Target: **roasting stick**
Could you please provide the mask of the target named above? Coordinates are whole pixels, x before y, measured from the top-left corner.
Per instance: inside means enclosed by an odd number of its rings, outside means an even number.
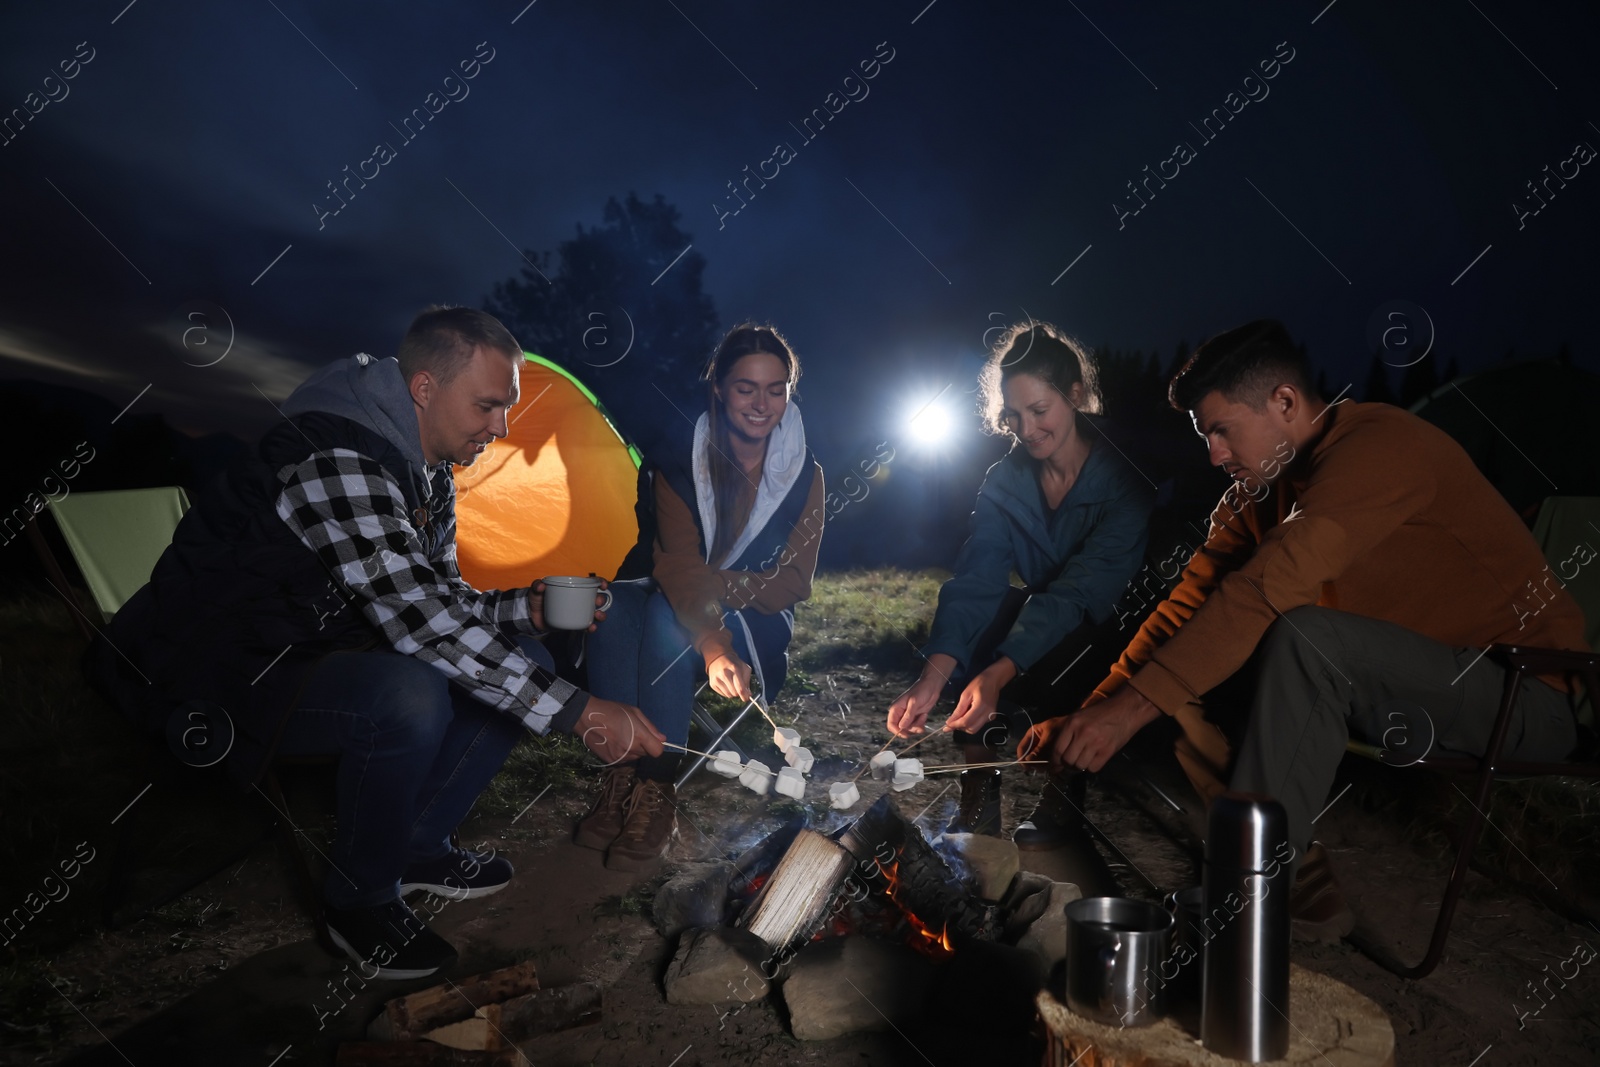
[[[1042,760],[1017,760],[1013,761],[942,765],[924,768],[924,774],[941,772],[960,771],[972,769],[1000,768],[1041,764],[1049,762]]]
[[[928,732],[923,736],[901,750],[896,754],[902,757],[907,752],[928,740],[949,733],[948,729],[941,729]],[[880,754],[891,746],[897,738],[892,733],[890,737],[874,755]],[[870,768],[870,759],[863,769],[851,781],[858,781]]]
[[[703,757],[714,760],[717,758],[715,754],[709,753],[668,742],[663,742],[663,747]],[[767,774],[775,776],[777,772],[770,769],[766,769]]]

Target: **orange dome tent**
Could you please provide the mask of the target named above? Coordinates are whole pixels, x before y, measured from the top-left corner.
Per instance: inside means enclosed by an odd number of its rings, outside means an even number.
[[[524,353],[520,398],[508,416],[510,435],[490,446],[471,467],[456,469],[459,566],[464,579],[476,589],[517,588],[549,575],[613,575],[639,535],[634,508],[640,455],[624,440],[593,393],[568,372],[536,354]]]

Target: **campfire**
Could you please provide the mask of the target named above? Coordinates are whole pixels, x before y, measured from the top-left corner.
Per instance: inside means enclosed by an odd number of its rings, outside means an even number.
[[[1052,938],[1047,911],[1077,897],[1077,887],[1018,870],[1018,856],[1010,842],[951,834],[936,845],[884,795],[856,820],[827,833],[797,822],[766,837],[736,859],[724,893],[714,875],[709,889],[675,878],[658,898],[658,922],[663,901],[698,889],[715,897],[683,936],[667,978],[668,999],[676,1003],[744,1004],[765,996],[781,983],[796,1037],[820,1037],[878,1024],[920,1008],[911,992],[928,987],[930,971],[951,963],[965,947],[980,942],[1032,946],[1041,976],[1064,951],[1064,918],[1053,916],[1061,937]],[[832,986],[842,990],[836,995],[864,1002],[860,1027],[839,1023],[841,1005],[810,1013],[807,989]],[[831,968],[838,974],[812,982],[809,973]],[[821,1031],[814,1016],[828,1016]],[[1039,945],[1026,944],[1031,931]]]

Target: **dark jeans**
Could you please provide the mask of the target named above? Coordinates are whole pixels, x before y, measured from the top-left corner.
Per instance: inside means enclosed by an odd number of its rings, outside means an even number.
[[[1256,652],[1254,691],[1249,703],[1249,717],[1229,781],[1231,789],[1269,794],[1282,802],[1288,814],[1290,844],[1302,851],[1311,841],[1314,820],[1328,802],[1335,773],[1351,735],[1387,749],[1395,766],[1411,766],[1431,751],[1478,756],[1485,752],[1497,716],[1507,671],[1476,648],[1448,646],[1389,622],[1315,606],[1290,609],[1268,630]],[[1573,698],[1530,676],[1523,680],[1502,753],[1507,759],[1553,761],[1565,758],[1577,743]],[[1194,782],[1206,800],[1221,788],[1220,780]]]
[[[389,651],[332,654],[314,669],[277,751],[284,755],[338,755],[336,832],[323,894],[330,905],[342,909],[371,907],[397,898],[401,875],[409,864],[441,857],[450,850],[450,837],[526,729],[521,722],[470,697],[436,669],[411,656]],[[552,657],[537,640],[523,635],[516,640],[526,655],[549,670]]]
[[[638,707],[672,744],[686,745],[696,681],[703,671],[703,660],[693,648],[689,632],[679,623],[669,603],[654,581],[611,584],[613,603],[605,619],[589,637],[588,653],[590,692],[596,696]],[[662,781],[674,780],[681,756],[669,750],[660,757],[641,757],[636,768],[641,776]],[[742,629],[727,612],[725,617],[737,654],[748,663],[754,662]]]
[[[975,734],[956,730],[954,741],[973,759],[985,759],[985,753],[999,753],[1016,744],[1033,723],[1074,712],[1105,677],[1135,631],[1134,627],[1120,629],[1115,615],[1101,623],[1084,622],[1028,669],[1002,689],[997,717]],[[996,651],[1015,623],[1029,596],[1024,590],[1012,587],[976,646],[971,661],[950,680],[956,695],[975,676],[998,658]]]

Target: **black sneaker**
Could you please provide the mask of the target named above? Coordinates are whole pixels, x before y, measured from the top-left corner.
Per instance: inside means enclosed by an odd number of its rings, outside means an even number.
[[[945,827],[945,834],[967,833],[999,837],[1001,830],[1001,812],[1000,799],[1001,771],[997,769],[976,769],[960,772],[961,795],[958,810]]]
[[[454,964],[458,958],[455,949],[435,933],[402,900],[397,900],[374,907],[347,911],[328,906],[324,910],[329,937],[340,950],[363,968],[363,975],[372,967],[375,977],[390,980],[404,980],[425,977]]]
[[[1083,811],[1086,775],[1073,771],[1069,776],[1050,776],[1047,780],[1038,805],[1030,815],[1019,824],[1013,835],[1013,841],[1021,851],[1047,851],[1086,837]]]
[[[415,891],[426,891],[445,899],[454,900],[476,899],[499,891],[509,884],[514,872],[511,862],[494,853],[481,853],[457,848],[437,859],[413,864],[407,868],[402,877],[399,892],[403,896]]]

